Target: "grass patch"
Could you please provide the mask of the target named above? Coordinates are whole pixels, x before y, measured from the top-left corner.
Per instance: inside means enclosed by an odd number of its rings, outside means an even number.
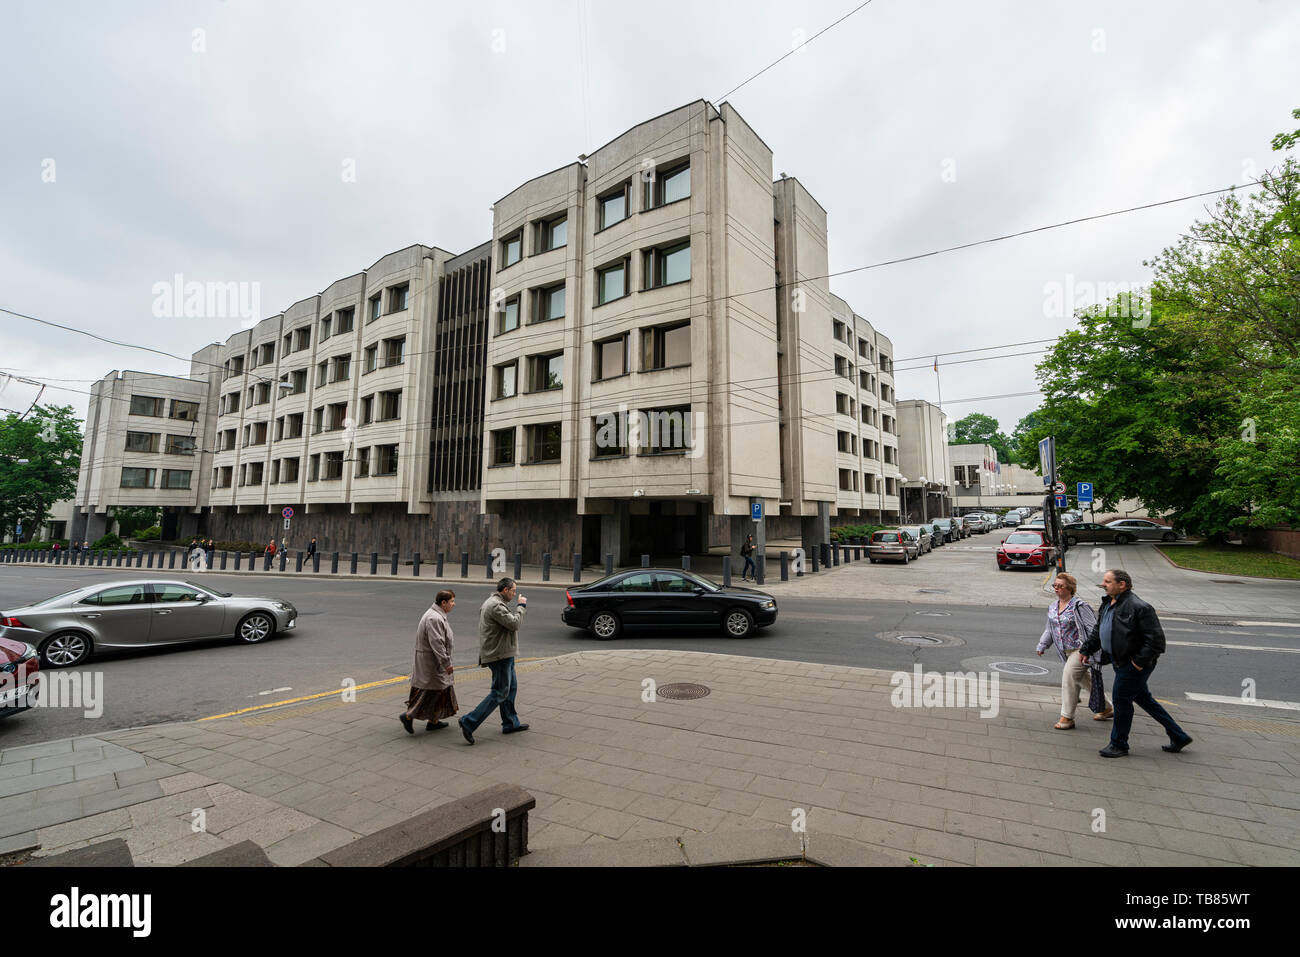
[[[1290,580],[1300,580],[1300,560],[1267,551],[1250,549],[1238,546],[1174,545],[1161,544],[1156,546],[1163,554],[1180,567],[1210,573]]]

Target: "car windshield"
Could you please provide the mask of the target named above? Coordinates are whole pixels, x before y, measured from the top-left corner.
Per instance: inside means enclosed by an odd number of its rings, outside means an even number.
[[[228,597],[228,593],[221,593],[207,586],[196,583],[190,580],[185,580],[185,584],[190,586],[201,592],[214,596]]]
[[[1006,540],[1006,544],[1042,544],[1042,539],[1040,535],[1030,532],[1017,532],[1008,536]]]
[[[945,527],[951,524],[951,520],[946,518],[942,519],[936,519],[934,524]]]

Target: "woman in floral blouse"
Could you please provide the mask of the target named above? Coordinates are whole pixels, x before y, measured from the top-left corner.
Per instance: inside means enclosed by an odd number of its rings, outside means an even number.
[[[1095,626],[1096,618],[1090,606],[1076,595],[1077,581],[1071,574],[1059,573],[1054,582],[1056,599],[1048,608],[1046,627],[1037,645],[1037,653],[1040,657],[1050,645],[1054,645],[1063,664],[1061,719],[1052,727],[1061,730],[1073,729],[1075,712],[1080,699],[1080,692],[1086,690],[1089,695],[1089,706],[1094,712],[1094,720],[1104,720],[1113,716],[1113,709],[1106,703],[1098,653],[1093,660],[1084,659],[1077,650]]]

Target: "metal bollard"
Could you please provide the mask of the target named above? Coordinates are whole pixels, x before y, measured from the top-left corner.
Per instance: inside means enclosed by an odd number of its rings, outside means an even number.
[[[151,569],[154,567],[155,552],[151,549],[148,553],[148,562],[147,567]]]
[[[377,552],[372,552],[370,560],[370,573],[372,576],[377,574],[378,554]]]
[[[241,568],[243,552],[235,551],[235,561],[234,570],[238,572]]]
[[[491,553],[489,552],[485,559],[485,565],[486,577],[488,580],[492,579],[494,574],[493,569],[493,559]]]
[[[220,554],[220,569],[224,571],[227,567],[227,552],[223,549]]]
[[[304,554],[302,550],[298,550],[296,555],[295,564],[295,572],[301,572],[303,568]]]
[[[641,567],[646,568],[650,567],[650,555],[646,554],[642,554],[641,559]]]
[[[542,565],[542,581],[547,583],[550,579],[551,563],[551,553],[547,552],[543,554]]]
[[[581,570],[582,564],[581,553],[574,553],[573,560],[573,581],[576,583],[581,581]]]
[[[278,553],[279,557],[279,571],[283,572],[286,571],[288,550],[284,548],[281,548]]]
[[[264,553],[263,570],[269,571],[272,568],[273,556],[268,552]]]
[[[249,571],[252,572],[256,571],[258,553],[254,551],[250,551],[249,567]],[[269,555],[267,555],[266,560],[269,564]]]
[[[421,553],[417,551],[413,553],[412,565],[413,569],[413,577],[419,577],[419,573],[421,561]]]
[[[723,557],[722,573],[724,587],[730,587],[732,583],[732,577],[731,556],[727,555]]]
[[[318,573],[320,569],[320,552],[319,551],[312,553],[312,569],[313,573]]]
[[[391,561],[390,574],[396,576],[398,572],[399,556],[399,552],[394,551],[391,556]]]
[[[784,582],[789,581],[789,553],[785,551],[779,552],[780,568],[780,580]]]
[[[513,577],[518,581],[522,576],[522,556],[520,552],[516,551],[514,558],[514,573]]]
[[[357,575],[359,554],[355,551],[350,554],[350,574]]]
[[[461,579],[468,579],[469,567],[469,552],[461,552]]]
[[[440,578],[444,577],[444,572],[445,556],[444,552],[440,551],[436,553],[436,577]]]
[[[691,558],[689,554],[684,554],[682,557],[682,571],[690,571],[691,567]]]
[[[614,569],[614,556],[611,554],[606,554],[605,559],[605,576],[612,576]]]
[[[340,553],[337,551],[333,551],[331,559],[331,565],[330,574],[338,574]]]
[[[757,555],[756,568],[756,574],[755,583],[761,585],[765,583],[765,554],[760,553]]]

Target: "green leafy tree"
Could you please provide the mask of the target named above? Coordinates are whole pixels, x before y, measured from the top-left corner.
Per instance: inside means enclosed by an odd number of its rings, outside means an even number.
[[[118,523],[120,534],[124,537],[130,538],[137,532],[155,525],[160,521],[161,509],[157,507],[135,506],[116,506],[109,509],[113,517]]]
[[[1276,135],[1273,139],[1271,145],[1276,152],[1290,148],[1300,141],[1300,128],[1289,133],[1283,132]],[[1300,107],[1292,111],[1292,119],[1300,120]]]
[[[994,417],[979,413],[971,413],[952,424],[952,444],[988,444],[996,450],[998,460],[1004,463],[1015,461],[1011,457],[1011,440],[999,430],[999,423]]]
[[[1021,418],[1010,437],[1010,453],[1013,457],[1010,461],[1036,467],[1038,462],[1038,441],[1047,435],[1039,432],[1039,411],[1034,411]]]
[[[50,505],[75,495],[82,445],[81,421],[75,417],[71,407],[36,405],[24,417],[12,412],[0,421],[0,527],[10,533],[21,521],[25,536],[33,535],[48,518]]]

